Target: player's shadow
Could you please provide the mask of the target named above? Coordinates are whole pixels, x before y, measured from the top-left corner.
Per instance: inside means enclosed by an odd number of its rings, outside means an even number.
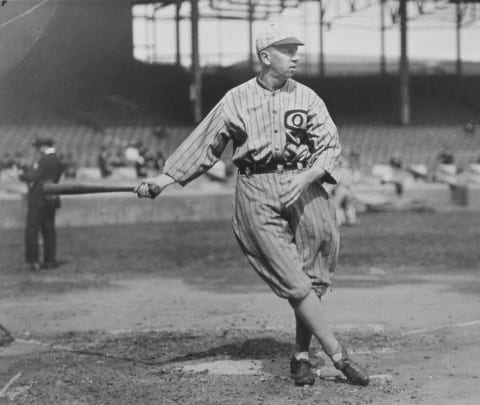
[[[161,365],[165,365],[190,361],[223,357],[227,357],[232,360],[251,359],[255,359],[259,360],[277,358],[275,357],[287,358],[293,353],[294,347],[292,343],[283,342],[270,337],[262,337],[233,342],[199,351],[191,352],[181,355],[169,358],[161,362]]]
[[[200,360],[209,360],[227,358],[230,360],[263,360],[263,371],[275,375],[283,375],[287,373],[289,360],[294,350],[294,345],[291,343],[283,342],[273,338],[267,337],[250,339],[234,342],[200,351],[192,352],[179,356],[172,357],[157,365],[165,366],[188,362],[194,362]],[[351,384],[346,378],[340,375],[319,377],[324,380],[332,382],[336,384]],[[319,369],[326,365],[325,359],[321,358],[316,358],[313,362],[314,366]]]

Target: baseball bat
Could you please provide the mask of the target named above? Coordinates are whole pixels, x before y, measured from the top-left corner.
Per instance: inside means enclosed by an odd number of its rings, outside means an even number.
[[[134,192],[134,186],[123,186],[103,185],[97,184],[75,183],[47,183],[43,185],[43,191],[48,194],[59,194],[63,195],[72,194],[83,194],[96,193],[119,192]]]
[[[121,192],[134,192],[135,187],[131,186],[123,186],[105,185],[97,184],[75,183],[47,183],[43,185],[43,191],[47,194],[67,195],[80,194],[102,193]],[[154,195],[158,194],[159,190],[157,186],[151,186],[151,190]]]

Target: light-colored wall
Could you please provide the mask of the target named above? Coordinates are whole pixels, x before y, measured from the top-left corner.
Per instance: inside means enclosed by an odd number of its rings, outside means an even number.
[[[196,221],[216,219],[229,219],[232,215],[232,196],[231,189],[220,189],[215,193],[198,192],[190,193],[186,190],[168,193],[155,200],[140,200],[132,194],[105,194],[62,197],[62,207],[57,214],[57,225],[61,227],[66,226],[96,226],[120,224],[151,223],[178,221]],[[448,186],[439,184],[411,187],[406,189],[403,198],[408,198],[420,200],[438,210],[467,209],[474,211],[480,211],[480,186],[468,187],[468,206],[462,206],[454,203],[451,190]],[[3,199],[0,205],[0,228],[18,228],[24,226],[26,203],[24,199],[17,196]],[[391,200],[396,198],[393,186],[386,186],[364,189],[372,194],[382,195]]]

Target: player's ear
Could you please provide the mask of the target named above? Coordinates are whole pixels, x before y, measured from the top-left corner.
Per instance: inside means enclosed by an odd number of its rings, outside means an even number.
[[[258,55],[260,62],[261,62],[266,65],[270,65],[271,64],[271,60],[269,52],[266,50],[262,50]]]

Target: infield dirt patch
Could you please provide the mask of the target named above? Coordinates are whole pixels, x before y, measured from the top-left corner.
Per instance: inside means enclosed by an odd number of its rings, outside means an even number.
[[[288,371],[288,363],[293,350],[293,317],[287,303],[275,297],[255,275],[238,251],[228,222],[153,225],[141,229],[134,227],[60,229],[60,250],[64,262],[61,267],[41,274],[31,274],[24,270],[18,259],[21,254],[21,231],[2,231],[0,251],[2,264],[0,302],[3,324],[17,338],[15,342],[0,349],[0,390],[17,374],[22,373],[5,392],[0,403],[27,404],[409,404],[461,405],[477,404],[480,397],[480,340],[478,265],[480,261],[476,243],[480,230],[480,219],[462,214],[410,214],[364,215],[360,226],[343,230],[343,247],[334,285],[325,298],[325,308],[337,335],[375,377],[371,386],[362,389],[347,384],[314,345],[312,352],[317,361],[319,377],[312,387],[294,387]]]

